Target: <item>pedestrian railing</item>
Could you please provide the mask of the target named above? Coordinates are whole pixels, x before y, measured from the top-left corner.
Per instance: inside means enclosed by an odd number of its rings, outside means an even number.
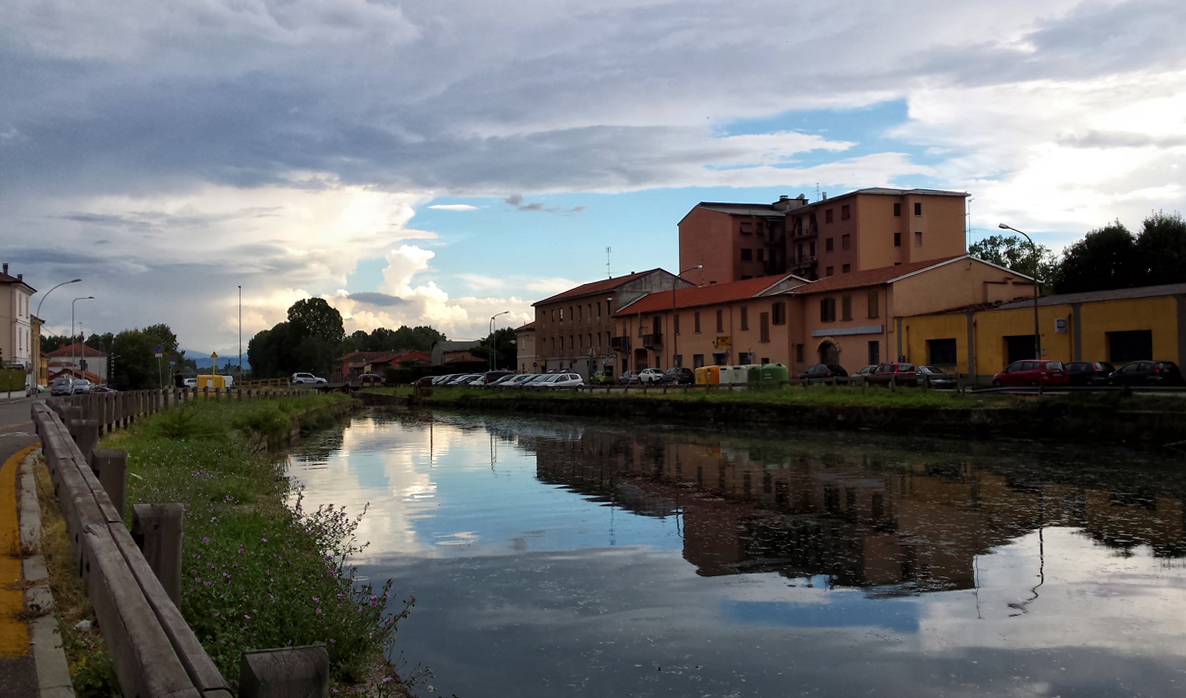
[[[133,507],[132,530],[125,525],[126,451],[97,449],[100,433],[128,425],[138,418],[197,398],[249,400],[297,392],[289,391],[217,390],[174,389],[79,395],[56,398],[32,405],[32,417],[65,522],[73,566],[83,580],[123,695],[135,698],[231,698],[232,692],[180,612],[183,507],[179,504],[138,504]],[[328,695],[328,654],[323,646],[244,652],[240,669],[240,697],[263,698],[296,695],[318,698]]]

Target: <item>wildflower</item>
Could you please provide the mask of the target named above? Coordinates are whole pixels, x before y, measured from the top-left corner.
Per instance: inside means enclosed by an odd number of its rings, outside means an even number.
[[[202,542],[205,543],[209,543],[209,538],[204,536],[203,538],[202,536]]]

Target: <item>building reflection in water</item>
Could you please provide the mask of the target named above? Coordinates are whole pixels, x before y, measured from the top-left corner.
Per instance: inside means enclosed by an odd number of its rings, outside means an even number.
[[[975,558],[1033,531],[1049,527],[1073,527],[1123,555],[1139,546],[1149,546],[1156,557],[1182,557],[1186,552],[1182,489],[1152,474],[1099,464],[1088,469],[997,452],[988,457],[894,453],[797,442],[766,442],[640,434],[593,428],[504,435],[537,455],[537,478],[640,516],[678,517],[682,526],[684,558],[706,576],[772,571],[791,579],[827,579],[829,585],[871,588],[870,594],[889,595],[976,587]]]

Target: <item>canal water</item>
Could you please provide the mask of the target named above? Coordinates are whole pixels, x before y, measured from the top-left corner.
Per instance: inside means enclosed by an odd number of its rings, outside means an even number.
[[[412,615],[401,623],[398,644],[408,671],[421,664],[436,675],[416,688],[420,695],[497,696],[1171,696],[1186,693],[1186,473],[1182,459],[1122,449],[889,437],[857,433],[700,429],[584,421],[371,412],[303,444],[290,457],[289,474],[305,487],[306,504],[334,503],[357,513],[370,502],[357,536],[371,544],[354,562],[374,582],[394,577],[399,594],[418,597]]]

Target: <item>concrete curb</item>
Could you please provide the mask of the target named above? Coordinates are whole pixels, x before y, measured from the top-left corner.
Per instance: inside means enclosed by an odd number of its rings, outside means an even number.
[[[40,455],[40,448],[30,453],[20,464],[18,485],[20,536],[21,550],[35,553],[23,559],[23,578],[32,585],[25,591],[25,609],[33,613],[44,612],[29,623],[31,649],[35,664],[40,698],[74,698],[74,692],[57,622],[52,612],[53,602],[44,559],[40,552],[41,519],[32,467]]]

